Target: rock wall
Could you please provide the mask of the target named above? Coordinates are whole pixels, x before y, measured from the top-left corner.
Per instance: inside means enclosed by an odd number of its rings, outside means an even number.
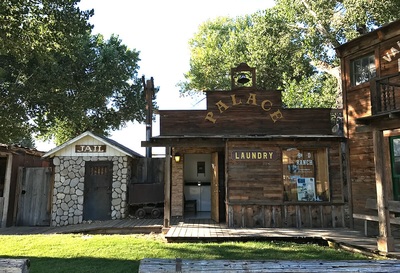
[[[66,156],[62,157],[54,157],[53,162],[55,169],[54,186],[52,204],[52,226],[63,226],[73,224],[83,223],[84,193],[85,163],[89,161],[113,161],[112,189],[111,219],[121,219],[127,217],[128,213],[128,191],[127,187],[130,176],[131,166],[129,157],[103,157],[93,156],[81,157]]]

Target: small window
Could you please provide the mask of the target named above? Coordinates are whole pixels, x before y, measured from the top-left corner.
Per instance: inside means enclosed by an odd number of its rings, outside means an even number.
[[[284,195],[284,201],[293,202],[315,202],[330,201],[329,180],[328,169],[327,149],[313,149],[287,148],[282,151],[283,169]]]
[[[352,61],[351,64],[351,85],[354,86],[370,81],[372,78],[376,77],[376,73],[375,60],[374,55],[369,55]]]

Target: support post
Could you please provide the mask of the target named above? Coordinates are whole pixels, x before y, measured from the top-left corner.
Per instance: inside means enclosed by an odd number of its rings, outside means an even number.
[[[390,222],[388,206],[387,193],[387,182],[385,178],[384,154],[383,143],[384,139],[383,132],[379,130],[374,130],[373,133],[374,155],[375,169],[376,191],[377,197],[377,204],[379,223],[379,235],[377,239],[377,246],[379,251],[386,252],[394,251],[394,240],[391,234]]]
[[[164,178],[164,219],[163,228],[167,230],[170,226],[171,214],[171,147],[166,147],[165,159]]]
[[[150,140],[152,136],[152,123],[153,111],[152,106],[153,108],[154,85],[154,82],[153,77],[145,82],[145,78],[143,75],[142,80],[142,81],[145,93],[146,101],[146,141],[150,141]],[[152,149],[149,145],[149,147],[146,147],[146,157],[151,159],[152,155]]]

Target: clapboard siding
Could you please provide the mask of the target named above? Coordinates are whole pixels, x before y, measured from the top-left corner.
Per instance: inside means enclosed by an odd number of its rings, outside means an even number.
[[[345,227],[344,221],[345,215],[344,211],[345,205],[343,199],[344,189],[341,171],[341,151],[339,142],[329,141],[318,143],[322,147],[326,146],[329,165],[326,169],[329,173],[330,181],[328,181],[331,193],[331,201],[322,203],[308,202],[309,203],[299,202],[293,204],[283,201],[283,194],[282,148],[289,147],[314,147],[308,141],[299,141],[295,143],[281,140],[279,141],[229,141],[227,147],[228,161],[226,173],[228,182],[227,187],[227,200],[229,225],[233,227]],[[273,151],[276,155],[273,160],[261,161],[236,161],[230,155],[232,151],[238,149],[269,151]],[[320,170],[316,173],[323,173],[325,170]]]
[[[351,200],[353,213],[368,214],[373,213],[364,207],[368,198],[377,198],[376,173],[384,173],[383,182],[388,190],[385,199],[389,200],[393,199],[390,158],[389,135],[395,135],[396,122],[400,125],[398,116],[391,116],[387,118],[380,112],[382,104],[379,94],[381,90],[375,83],[388,76],[394,76],[390,79],[391,83],[400,83],[399,75],[400,27],[400,21],[398,20],[367,34],[361,36],[341,46],[337,50],[338,54],[341,59],[342,81],[343,79],[344,116],[346,127],[346,136],[348,140],[348,175],[351,186]],[[350,81],[351,75],[351,61],[367,55],[373,55],[375,59],[376,71],[376,78],[357,86],[352,86]],[[375,155],[373,143],[373,130],[379,130],[384,132],[384,143],[375,146],[384,149]],[[376,169],[375,163],[380,161],[384,163],[383,170]],[[396,101],[400,100],[400,92],[396,91]]]
[[[295,135],[332,135],[330,119],[331,109],[280,109],[282,118],[275,122],[271,120],[270,113],[262,112],[257,115],[254,113],[250,114],[248,111],[232,110],[228,109],[223,117],[218,117],[215,123],[206,120],[207,111],[203,110],[163,110],[159,111],[160,117],[160,134],[164,136],[172,135],[177,136],[197,136],[220,135]],[[319,119],[315,119],[318,115]]]
[[[264,204],[232,204],[234,203],[228,205],[229,221],[229,226],[233,227],[262,228],[280,227],[291,228],[336,228],[345,227],[345,220],[344,205],[343,203],[321,204],[312,203],[300,204],[282,204],[278,205]]]

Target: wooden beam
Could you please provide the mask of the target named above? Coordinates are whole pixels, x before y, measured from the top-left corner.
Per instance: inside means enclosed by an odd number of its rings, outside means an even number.
[[[8,217],[9,203],[10,201],[11,183],[13,156],[10,152],[9,154],[6,154],[7,158],[7,162],[6,169],[4,185],[4,192],[3,194],[4,198],[3,213],[0,217],[2,217],[1,222],[0,220],[1,225],[1,229],[7,226]]]
[[[164,204],[164,221],[163,226],[164,228],[168,228],[170,227],[171,219],[171,147],[166,147],[165,165],[164,174],[164,197],[165,195]]]
[[[383,145],[384,139],[383,132],[379,130],[374,130],[373,133],[374,156],[375,168],[376,190],[377,198],[378,218],[379,218],[379,235],[377,241],[377,246],[379,251],[386,252],[394,251],[394,240],[392,236],[391,237],[390,220],[387,196],[387,182],[385,179],[385,175],[384,152]]]

